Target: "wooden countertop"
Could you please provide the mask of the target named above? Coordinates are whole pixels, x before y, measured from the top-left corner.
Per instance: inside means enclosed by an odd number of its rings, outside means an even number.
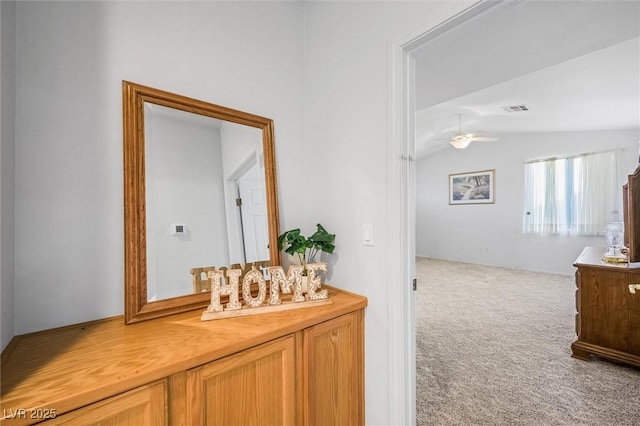
[[[640,263],[616,263],[604,262],[602,259],[606,251],[606,247],[586,247],[574,263],[574,266],[587,266],[608,269],[615,268],[613,269],[634,270],[633,272],[640,272]]]
[[[368,301],[365,297],[343,291],[327,286],[322,287],[328,289],[332,304],[322,306],[235,318],[206,321],[200,321],[202,309],[125,326],[122,316],[19,336],[15,337],[2,354],[0,407],[5,418],[10,409],[55,409],[59,415],[85,405],[171,375],[212,361],[365,307]]]

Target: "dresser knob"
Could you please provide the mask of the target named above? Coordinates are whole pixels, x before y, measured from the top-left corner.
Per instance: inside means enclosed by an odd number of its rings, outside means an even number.
[[[629,287],[629,292],[632,294],[636,294],[636,290],[640,291],[640,284],[630,284]]]

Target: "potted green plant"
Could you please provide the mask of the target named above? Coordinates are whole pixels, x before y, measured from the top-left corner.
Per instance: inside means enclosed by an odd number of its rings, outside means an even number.
[[[303,276],[307,276],[306,264],[314,262],[315,258],[320,252],[333,253],[335,246],[335,234],[330,234],[321,224],[317,224],[317,229],[315,233],[308,237],[301,235],[300,229],[294,229],[285,232],[278,237],[278,249],[283,250],[288,254],[293,255],[297,255],[301,265],[303,266]]]

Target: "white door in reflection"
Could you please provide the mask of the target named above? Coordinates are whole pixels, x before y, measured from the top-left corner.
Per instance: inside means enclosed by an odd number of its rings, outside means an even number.
[[[264,188],[265,188],[264,172],[257,163],[237,181],[239,198],[242,202],[237,203],[240,211],[245,262],[248,263],[269,259],[267,217],[267,208]]]

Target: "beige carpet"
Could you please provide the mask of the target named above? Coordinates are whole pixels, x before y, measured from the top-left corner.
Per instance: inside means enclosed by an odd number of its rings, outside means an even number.
[[[599,360],[587,362],[571,358],[570,344],[574,340],[575,286],[573,277],[529,272],[422,258],[417,258],[418,289],[416,299],[417,323],[417,425],[640,425],[640,369],[622,366]]]

